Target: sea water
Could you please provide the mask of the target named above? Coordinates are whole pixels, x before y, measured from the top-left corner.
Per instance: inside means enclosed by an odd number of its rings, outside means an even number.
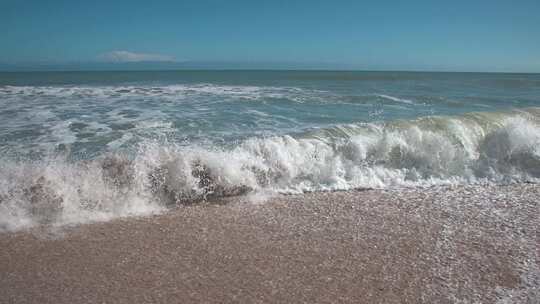
[[[14,230],[39,224],[66,224],[159,212],[170,206],[193,203],[223,196],[371,188],[421,187],[450,184],[536,182],[540,181],[540,74],[308,71],[135,71],[129,72],[46,72],[0,73],[0,230]]]

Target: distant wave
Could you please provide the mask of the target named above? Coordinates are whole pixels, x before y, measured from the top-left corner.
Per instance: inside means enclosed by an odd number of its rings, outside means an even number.
[[[16,161],[4,159],[0,168],[0,230],[15,230],[40,224],[59,225],[111,219],[115,217],[155,213],[177,204],[190,204],[209,199],[227,196],[263,193],[300,193],[304,191],[338,190],[365,187],[383,188],[404,187],[419,187],[446,184],[481,183],[537,182],[540,178],[540,108],[529,108],[522,111],[471,113],[460,116],[434,116],[411,120],[402,120],[385,123],[338,125],[293,136],[254,137],[228,148],[218,147],[182,146],[144,142],[135,155],[109,154],[93,160],[81,161],[69,161],[59,156],[37,161]]]
[[[404,103],[409,104],[414,104],[414,102],[408,99],[405,99],[392,96],[388,95],[380,94],[376,94],[376,96],[389,100],[396,102]]]
[[[136,97],[158,97],[167,100],[177,100],[197,96],[210,96],[229,97],[238,99],[255,100],[272,98],[279,99],[288,99],[298,102],[303,102],[309,99],[318,100],[331,93],[318,90],[312,90],[293,87],[286,87],[227,85],[223,85],[199,83],[197,84],[177,84],[153,86],[146,85],[140,86],[135,85],[115,86],[6,86],[0,86],[0,98],[33,98],[37,97],[44,98],[106,98],[110,99]]]
[[[111,100],[138,97],[158,97],[164,100],[176,101],[187,99],[191,100],[195,97],[208,97],[233,98],[237,100],[255,101],[273,99],[284,99],[300,103],[311,101],[322,102],[346,102],[352,96],[342,96],[327,91],[295,87],[234,85],[224,85],[205,83],[197,83],[193,84],[176,84],[151,86],[147,85],[97,86],[0,86],[0,99],[15,98],[75,98],[79,99],[90,98],[98,98]],[[353,97],[365,98],[374,96],[398,103],[415,104],[412,100],[384,94],[367,94]]]

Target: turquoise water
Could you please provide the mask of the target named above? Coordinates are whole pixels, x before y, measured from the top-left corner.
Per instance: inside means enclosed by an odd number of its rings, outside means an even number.
[[[172,205],[231,195],[255,195],[372,187],[379,188],[420,187],[444,184],[481,183],[537,182],[540,177],[540,74],[284,71],[169,71],[165,72],[74,72],[0,73],[0,229],[15,229],[43,221],[66,223],[153,212]]]
[[[1,152],[7,154],[47,154],[69,147],[71,152],[82,158],[94,157],[105,151],[131,147],[147,139],[167,140],[186,145],[203,142],[219,145],[250,137],[292,134],[339,125],[413,118],[430,115],[455,115],[477,111],[493,111],[538,106],[540,102],[540,75],[455,73],[349,72],[257,71],[176,71],[172,72],[118,72],[0,73],[0,132]]]

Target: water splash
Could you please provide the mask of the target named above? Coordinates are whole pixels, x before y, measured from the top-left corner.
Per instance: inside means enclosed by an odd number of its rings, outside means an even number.
[[[148,214],[164,211],[169,205],[190,204],[219,197],[263,193],[300,193],[304,191],[341,190],[360,188],[420,187],[445,184],[535,182],[540,181],[540,108],[531,108],[526,110],[496,113],[474,113],[461,116],[447,117],[439,116],[377,124],[355,124],[315,130],[294,136],[254,137],[229,147],[166,144],[150,141],[143,143],[135,154],[109,154],[90,160],[75,161],[65,156],[56,156],[33,161],[19,161],[4,159],[0,168],[0,230],[15,230],[41,224],[58,225],[107,220],[117,217]]]

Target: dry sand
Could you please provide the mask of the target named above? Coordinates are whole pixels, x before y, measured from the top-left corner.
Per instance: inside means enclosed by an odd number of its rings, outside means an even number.
[[[40,228],[24,232],[0,234],[0,303],[141,303],[146,302],[181,303],[431,303],[540,303],[540,185],[522,184],[507,186],[477,186],[383,191],[379,190],[316,193],[294,196],[280,196],[263,203],[242,202],[239,198],[218,204],[181,207],[162,215],[144,218],[133,218],[55,230]]]

